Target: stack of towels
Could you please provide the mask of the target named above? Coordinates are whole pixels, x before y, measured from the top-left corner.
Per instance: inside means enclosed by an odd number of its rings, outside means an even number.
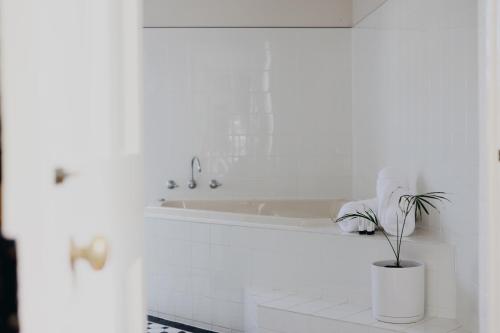
[[[391,235],[397,235],[398,231],[401,232],[402,223],[404,218],[399,205],[399,200],[402,195],[412,195],[416,193],[416,179],[411,179],[400,170],[388,167],[381,170],[378,175],[376,189],[377,197],[372,199],[349,202],[343,205],[339,212],[338,217],[351,213],[361,212],[363,213],[371,209],[377,216],[380,224],[384,228],[385,232]],[[339,223],[341,229],[346,232],[356,232],[364,228],[369,230],[374,227],[372,223],[360,218],[345,220]],[[415,215],[411,213],[407,218],[404,231],[402,236],[407,236],[413,233],[415,228]]]

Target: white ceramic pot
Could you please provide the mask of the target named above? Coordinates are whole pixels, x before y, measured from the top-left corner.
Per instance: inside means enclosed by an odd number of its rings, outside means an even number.
[[[411,323],[416,322],[423,318],[424,314],[425,294],[425,267],[423,263],[403,260],[401,263],[402,268],[389,267],[395,264],[393,260],[382,261],[374,262],[371,267],[372,287],[372,308],[374,317],[380,321],[391,323]]]

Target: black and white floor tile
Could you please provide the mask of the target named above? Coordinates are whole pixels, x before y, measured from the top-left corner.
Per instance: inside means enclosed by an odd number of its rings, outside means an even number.
[[[181,330],[177,328],[172,327],[161,324],[155,323],[148,321],[147,333],[192,333],[192,332]]]
[[[217,333],[206,330],[179,323],[159,318],[152,316],[148,316],[147,333]]]

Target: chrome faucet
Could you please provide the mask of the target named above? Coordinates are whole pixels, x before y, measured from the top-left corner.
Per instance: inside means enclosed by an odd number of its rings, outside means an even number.
[[[202,169],[201,170],[201,165],[200,161],[198,157],[194,156],[191,161],[191,179],[188,183],[188,185],[189,189],[193,189],[197,187],[197,184],[194,178],[194,166],[196,162],[197,166],[198,173],[201,173]]]

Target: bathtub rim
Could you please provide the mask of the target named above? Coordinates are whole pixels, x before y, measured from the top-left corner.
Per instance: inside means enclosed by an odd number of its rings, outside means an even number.
[[[370,236],[344,232],[339,226],[328,219],[317,219],[319,224],[311,225],[283,223],[297,218],[257,215],[241,214],[224,212],[155,206],[148,206],[144,208],[144,219],[157,219],[198,223],[251,228],[283,230],[325,234],[336,236],[362,238],[367,241],[387,241],[380,231],[375,234]],[[417,227],[411,236],[403,237],[402,242],[414,242],[425,243],[430,246],[435,245],[441,245],[445,244],[449,246],[454,246],[446,241],[441,234],[436,234],[433,230]],[[262,219],[268,219],[279,223],[262,223]],[[388,236],[391,240],[396,241],[395,236]],[[297,219],[303,222],[311,219]]]

